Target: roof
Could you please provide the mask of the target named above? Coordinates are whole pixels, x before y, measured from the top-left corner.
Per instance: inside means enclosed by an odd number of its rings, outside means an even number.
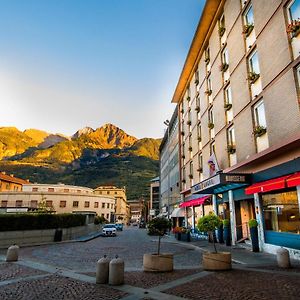
[[[156,177],[150,180],[150,182],[156,182],[160,180],[159,176]]]
[[[29,181],[21,179],[21,178],[14,177],[13,175],[8,175],[4,173],[6,172],[1,172],[0,175],[0,180],[1,180],[14,183],[20,184],[24,185],[22,184],[28,184],[29,182]]]
[[[172,100],[173,103],[179,103],[183,96],[183,94],[189,81],[198,59],[204,51],[205,41],[210,28],[216,14],[219,6],[222,1],[220,0],[207,0],[205,5],[199,22],[193,39],[186,59],[184,65],[183,69],[179,78]]]

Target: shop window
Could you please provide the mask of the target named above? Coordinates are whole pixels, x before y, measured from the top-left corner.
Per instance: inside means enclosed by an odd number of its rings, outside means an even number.
[[[90,204],[89,201],[85,201],[84,206],[86,208],[88,208]]]
[[[98,208],[99,207],[99,203],[97,202],[94,203],[94,208]]]
[[[265,229],[278,232],[288,232],[293,233],[300,234],[299,204],[296,191],[290,191],[288,192],[272,194],[266,194],[262,195],[263,207],[265,222]]]
[[[66,206],[66,201],[62,200],[61,202],[60,200],[60,206],[61,208],[65,208]]]
[[[7,207],[8,201],[3,201],[5,200],[1,201],[1,207]]]
[[[73,207],[78,207],[79,206],[79,202],[77,201],[73,201]]]
[[[22,202],[22,200],[16,200],[16,207],[22,207],[23,200]]]

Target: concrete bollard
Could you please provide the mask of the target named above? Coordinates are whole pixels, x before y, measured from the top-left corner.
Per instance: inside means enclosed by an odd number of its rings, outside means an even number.
[[[96,283],[99,284],[103,284],[108,283],[109,273],[109,266],[110,260],[105,254],[104,257],[98,260],[96,270]]]
[[[116,256],[116,258],[111,260],[109,266],[109,284],[112,285],[120,285],[124,284],[124,261]]]
[[[289,251],[286,249],[282,247],[278,249],[276,253],[277,255],[277,263],[279,267],[284,268],[289,268],[290,266],[290,262]]]
[[[9,247],[7,251],[6,260],[8,262],[18,261],[19,250],[19,246],[15,245],[13,245]]]

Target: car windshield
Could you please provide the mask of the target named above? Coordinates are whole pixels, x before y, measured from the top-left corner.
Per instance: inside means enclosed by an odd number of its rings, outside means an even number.
[[[117,227],[113,224],[108,224],[103,226],[105,227],[103,228],[113,228]]]

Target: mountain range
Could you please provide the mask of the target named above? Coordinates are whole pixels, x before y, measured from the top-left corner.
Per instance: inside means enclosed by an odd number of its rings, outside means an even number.
[[[28,179],[32,182],[47,183],[55,183],[59,182],[76,185],[87,186],[93,188],[102,185],[126,186],[128,199],[134,199],[142,196],[147,197],[149,193],[149,180],[158,175],[159,161],[159,147],[161,140],[149,138],[138,139],[129,135],[113,124],[106,124],[96,129],[86,127],[78,131],[70,137],[59,134],[52,134],[36,129],[29,129],[21,131],[14,127],[0,127],[0,170],[12,173],[24,179]]]

